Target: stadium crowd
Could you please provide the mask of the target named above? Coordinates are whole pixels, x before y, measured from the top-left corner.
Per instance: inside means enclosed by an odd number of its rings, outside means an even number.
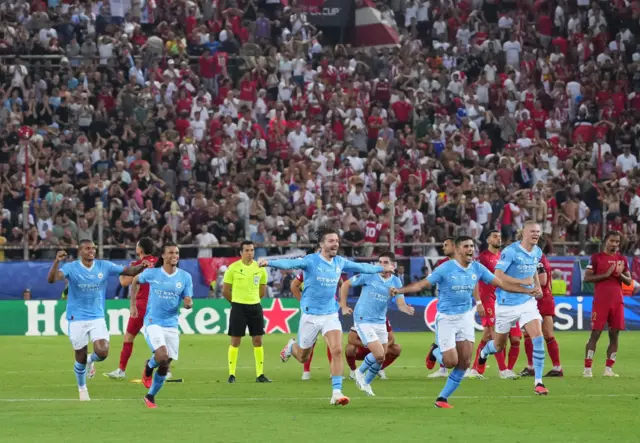
[[[640,13],[639,1],[489,0],[377,1],[382,17],[401,34],[399,47],[355,48],[312,26],[295,1],[273,0],[125,0],[98,1],[20,0],[0,5],[0,117],[1,244],[22,245],[27,242],[35,258],[53,258],[57,247],[72,248],[83,238],[97,239],[97,202],[103,203],[104,240],[109,258],[126,258],[126,250],[142,236],[200,246],[182,256],[236,255],[234,249],[210,249],[220,245],[238,245],[243,238],[277,246],[257,249],[256,257],[284,252],[291,243],[311,244],[319,224],[340,228],[347,255],[372,255],[372,243],[387,243],[392,231],[398,244],[440,242],[450,235],[470,235],[480,242],[490,229],[500,229],[509,242],[527,218],[541,222],[550,254],[554,243],[576,242],[568,253],[590,254],[607,228],[625,233],[624,252],[640,254],[637,231],[640,215],[638,148],[640,97],[640,46],[635,43]],[[22,204],[31,201],[27,230],[23,229]],[[6,250],[6,257],[19,258],[23,252]],[[399,247],[396,253],[410,254],[413,247]]]

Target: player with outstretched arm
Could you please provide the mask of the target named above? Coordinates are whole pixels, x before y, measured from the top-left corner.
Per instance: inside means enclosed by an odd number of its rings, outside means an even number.
[[[368,275],[357,275],[346,281],[341,288],[340,306],[343,315],[353,314],[355,328],[364,345],[371,351],[365,358],[361,366],[355,372],[356,386],[369,396],[374,396],[370,383],[375,379],[384,362],[387,351],[388,335],[386,324],[386,317],[389,300],[392,296],[389,289],[402,287],[402,281],[390,271],[380,273]],[[362,286],[362,291],[354,310],[348,307],[347,302],[349,290],[353,286]],[[380,255],[378,263],[383,267],[396,266],[395,256],[391,251]],[[398,294],[395,299],[399,310],[409,315],[414,315],[414,308],[406,304],[403,294]]]
[[[82,240],[78,247],[80,258],[73,262],[67,263],[60,267],[67,255],[66,251],[58,251],[55,259],[49,271],[47,279],[48,284],[67,279],[68,283],[68,297],[66,315],[68,322],[68,335],[75,353],[74,371],[76,376],[79,392],[80,401],[89,401],[90,399],[86,384],[87,373],[89,378],[95,377],[95,362],[106,360],[109,350],[109,335],[105,320],[105,301],[107,284],[109,276],[135,276],[149,266],[148,262],[144,261],[138,266],[126,268],[108,261],[95,259],[96,245],[91,240]],[[93,353],[88,357],[88,345],[90,339],[93,344]]]
[[[484,310],[478,294],[474,289],[479,281],[512,291],[528,292],[532,297],[540,292],[535,289],[523,289],[522,285],[532,284],[532,279],[507,281],[489,271],[481,264],[473,259],[474,251],[474,240],[466,235],[455,239],[456,250],[455,257],[437,268],[424,280],[418,281],[399,289],[391,288],[391,294],[415,293],[438,285],[438,301],[436,323],[436,343],[432,345],[428,358],[433,363],[437,362],[453,369],[449,375],[445,386],[436,399],[435,406],[439,408],[453,408],[447,400],[459,386],[464,376],[466,369],[470,366],[475,338],[474,319],[472,300],[475,299],[478,313],[484,316]]]
[[[179,259],[179,249],[174,243],[168,242],[163,245],[160,257],[154,269],[148,269],[134,278],[134,284],[149,284],[149,298],[144,319],[143,333],[147,342],[153,353],[150,359],[146,362],[143,374],[143,385],[149,389],[148,394],[144,397],[144,401],[148,408],[157,408],[155,397],[164,384],[171,361],[178,360],[179,346],[179,338],[178,319],[180,312],[180,303],[184,300],[184,309],[191,309],[193,305],[193,287],[191,274],[177,267]],[[139,314],[134,299],[131,304],[131,317],[137,318]],[[154,376],[152,372],[157,368]]]
[[[308,360],[319,332],[321,333],[330,349],[332,357],[331,365],[332,385],[333,390],[330,405],[347,405],[350,399],[342,394],[343,370],[342,347],[342,327],[338,314],[338,303],[335,297],[336,288],[343,272],[352,272],[366,274],[374,274],[386,271],[393,272],[393,266],[385,267],[353,262],[337,255],[339,247],[339,236],[336,230],[328,228],[320,229],[317,235],[321,249],[319,253],[309,254],[303,258],[295,259],[259,260],[260,265],[285,270],[300,269],[304,274],[304,287],[300,305],[302,313],[298,332],[299,342],[294,339],[290,340],[281,352],[281,358],[284,363],[293,355],[299,362],[303,363]]]

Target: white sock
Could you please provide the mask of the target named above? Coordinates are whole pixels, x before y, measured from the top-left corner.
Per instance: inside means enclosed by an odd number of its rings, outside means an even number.
[[[333,395],[341,395],[341,390],[337,389],[334,389],[333,391]]]
[[[562,371],[562,367],[560,366],[553,366],[553,370],[558,371]]]
[[[534,384],[536,387],[539,384],[543,384],[542,379],[535,379]]]

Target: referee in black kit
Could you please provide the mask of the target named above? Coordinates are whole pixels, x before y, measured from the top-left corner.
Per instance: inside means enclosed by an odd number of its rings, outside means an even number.
[[[254,259],[255,249],[253,242],[247,240],[241,243],[241,259],[230,265],[225,273],[223,280],[223,297],[232,304],[229,321],[228,334],[231,338],[230,345],[228,352],[229,374],[228,383],[236,383],[236,368],[240,343],[248,326],[254,349],[254,353],[256,368],[256,382],[263,383],[272,382],[264,374],[263,366],[264,356],[264,350],[262,344],[262,337],[264,333],[264,322],[263,311],[260,301],[266,294],[267,288],[267,273],[265,268],[261,268]]]

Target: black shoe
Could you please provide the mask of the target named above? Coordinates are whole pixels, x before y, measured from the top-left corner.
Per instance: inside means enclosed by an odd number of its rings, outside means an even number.
[[[147,377],[151,377],[153,374],[153,367],[152,369],[149,365],[150,360],[146,360],[145,365],[145,369],[144,369],[146,378]]]
[[[228,379],[228,383],[233,384],[231,383],[236,383],[236,377],[234,375],[230,375]]]
[[[271,380],[267,378],[264,374],[261,374],[260,376],[256,378],[256,382],[261,383],[271,383]]]
[[[526,367],[519,373],[520,377],[527,377],[534,376],[535,374],[535,372],[531,369],[527,367]]]
[[[563,371],[561,370],[555,370],[551,369],[545,376],[546,377],[563,377]]]

